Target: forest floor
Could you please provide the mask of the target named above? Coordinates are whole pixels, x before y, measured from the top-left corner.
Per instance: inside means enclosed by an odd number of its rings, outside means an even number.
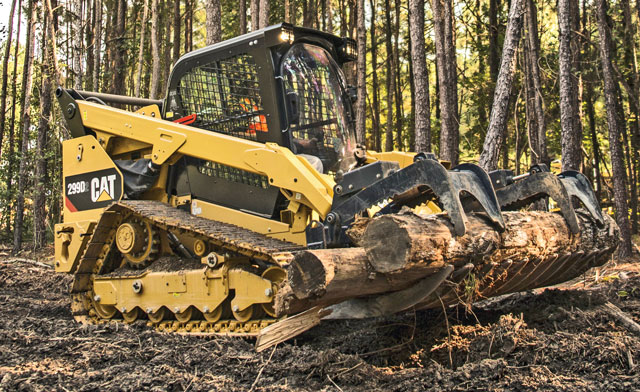
[[[76,323],[71,316],[68,294],[70,276],[54,273],[50,267],[51,253],[12,258],[0,252],[0,390],[163,390],[346,391],[384,391],[461,390],[522,391],[537,390],[560,391],[640,391],[640,337],[608,312],[605,303],[612,302],[636,322],[640,322],[640,263],[607,265],[563,286],[510,295],[475,305],[470,311],[459,309],[450,310],[447,318],[438,310],[413,312],[389,318],[361,321],[328,321],[293,340],[261,353],[255,353],[252,339],[213,337],[208,338],[166,334],[149,330],[144,324],[84,326]]]

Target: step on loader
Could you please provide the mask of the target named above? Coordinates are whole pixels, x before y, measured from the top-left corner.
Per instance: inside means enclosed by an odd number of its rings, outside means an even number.
[[[505,230],[504,210],[527,208],[535,200],[553,198],[572,234],[581,231],[574,207],[579,200],[600,227],[605,222],[588,179],[576,171],[556,176],[540,165],[523,177],[504,170],[488,173],[475,164],[465,163],[452,168],[428,152],[375,152],[357,144],[354,138],[354,89],[346,84],[341,66],[356,59],[355,41],[310,29],[281,24],[258,30],[184,55],[173,67],[163,100],[153,100],[58,88],[56,93],[72,138],[63,142],[64,220],[55,226],[55,271],[75,275],[71,289],[73,315],[81,322],[144,321],[159,331],[255,336],[288,320],[297,334],[308,327],[294,327],[307,312],[290,313],[275,305],[292,278],[291,264],[301,251],[352,248],[356,245],[349,232],[360,218],[376,219],[410,209],[446,217],[454,237],[469,237],[469,214],[482,217],[497,234]],[[472,269],[476,274],[507,273],[508,269],[485,270],[470,263],[457,263],[402,283],[403,289],[358,296],[312,310],[314,323],[334,310],[334,316],[372,317],[401,311],[420,303],[443,284],[458,288]],[[508,286],[513,290],[547,282],[539,274],[558,276],[564,263],[518,277],[520,281]],[[562,275],[566,281],[585,268]],[[312,276],[314,271],[296,271]]]

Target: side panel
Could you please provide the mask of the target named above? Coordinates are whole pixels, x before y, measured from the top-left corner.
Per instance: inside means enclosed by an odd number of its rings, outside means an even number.
[[[64,223],[98,219],[103,209],[115,201],[122,199],[123,193],[123,181],[122,174],[109,156],[92,135],[71,139],[63,142],[63,175]]]
[[[123,181],[122,174],[93,136],[85,136],[63,141],[63,196],[64,200],[63,223],[55,225],[55,267],[57,272],[68,272],[73,273],[97,222],[105,208],[115,201],[122,199],[123,193]]]

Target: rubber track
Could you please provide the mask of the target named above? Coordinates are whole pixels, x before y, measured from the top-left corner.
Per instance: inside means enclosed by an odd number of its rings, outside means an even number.
[[[146,200],[142,201],[121,201],[110,206],[102,214],[81,260],[74,278],[72,290],[72,312],[78,321],[88,323],[109,322],[92,315],[90,302],[93,278],[101,272],[103,264],[111,250],[117,228],[126,216],[132,213],[152,221],[160,228],[192,232],[208,238],[210,242],[221,248],[243,255],[283,265],[291,260],[293,251],[304,249],[304,247],[293,243],[272,238],[235,225],[193,216],[188,212],[158,201]],[[162,322],[158,328],[166,331],[185,332],[198,331],[225,335],[229,334],[250,335],[257,333],[258,329],[271,323],[276,320],[253,320],[243,323],[231,320],[214,323],[200,322],[191,322],[178,328],[176,322]]]
[[[170,228],[189,231],[208,237],[210,241],[223,248],[251,257],[277,262],[279,252],[290,252],[306,248],[290,242],[275,239],[235,225],[198,217],[164,203],[150,200],[138,200],[136,201],[122,201],[111,206],[107,211],[111,211],[123,213],[130,211],[155,222],[156,224]]]

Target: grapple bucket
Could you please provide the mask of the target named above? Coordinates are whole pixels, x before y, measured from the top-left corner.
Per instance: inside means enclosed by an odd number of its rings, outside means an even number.
[[[426,198],[434,198],[448,215],[458,236],[465,235],[467,220],[461,199],[462,194],[473,197],[478,203],[480,211],[485,212],[498,230],[504,229],[504,221],[500,211],[500,206],[488,174],[479,166],[471,164],[462,164],[449,171],[435,159],[426,158],[417,160],[411,165],[388,175],[384,178],[351,195],[340,203],[335,204],[325,221],[325,240],[328,247],[344,245],[342,234],[354,220],[356,216],[371,207],[387,202],[387,206],[379,213],[383,214],[397,210],[404,205],[413,206]],[[406,194],[414,194],[407,200]]]
[[[580,230],[575,213],[573,200],[576,199],[582,202],[591,216],[602,226],[603,222],[602,214],[594,192],[587,178],[581,173],[574,171],[566,171],[557,176],[550,172],[545,164],[540,164],[532,167],[529,173],[521,176],[513,176],[513,172],[509,170],[500,170],[494,171],[489,174],[492,180],[500,206],[502,210],[516,210],[527,206],[541,199],[549,197],[555,201],[572,233],[577,234]]]

